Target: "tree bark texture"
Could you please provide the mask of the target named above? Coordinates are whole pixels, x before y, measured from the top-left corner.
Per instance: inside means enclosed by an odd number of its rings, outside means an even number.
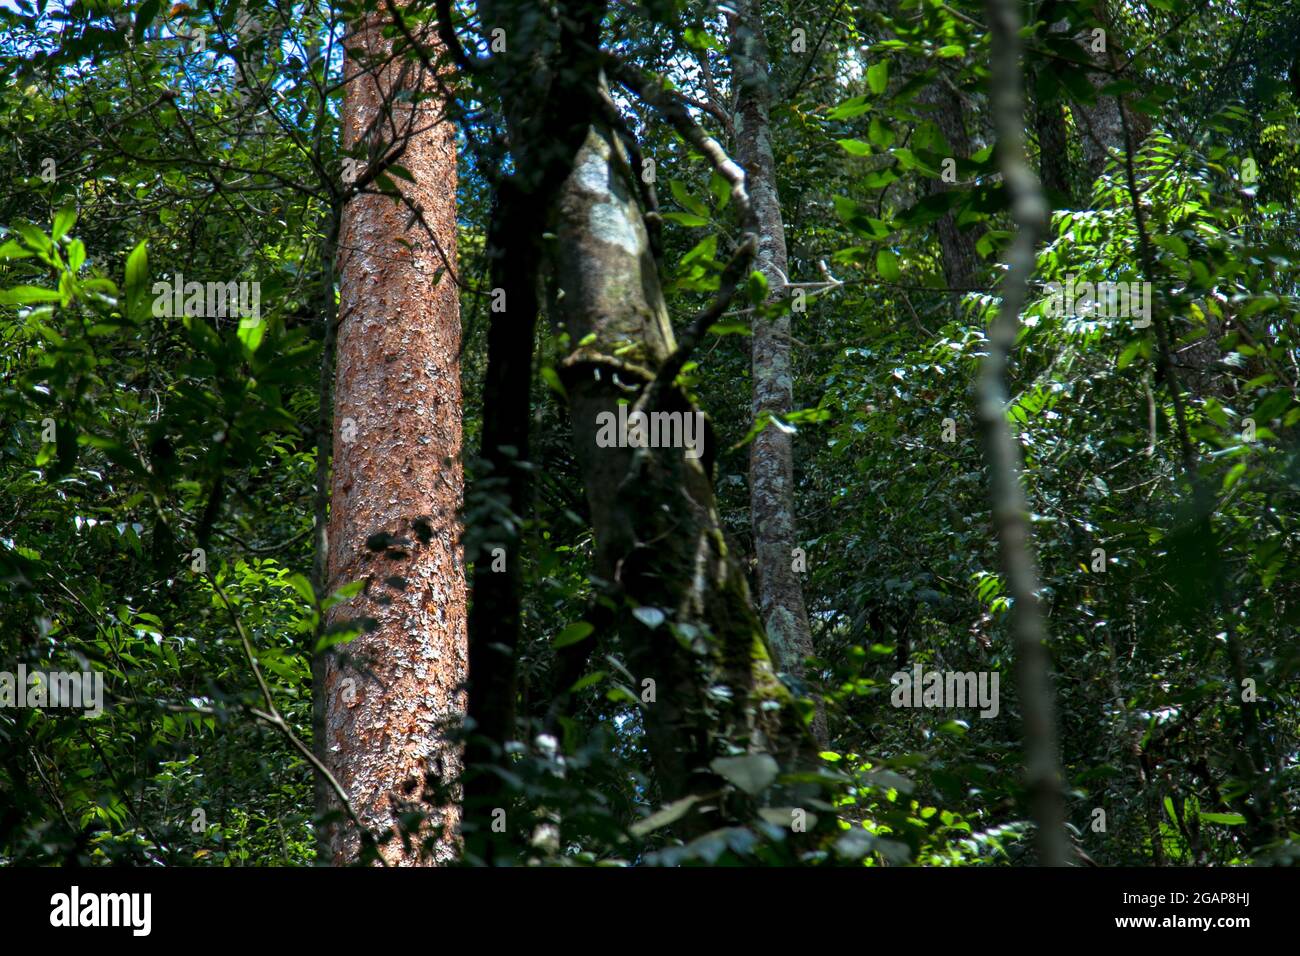
[[[975,287],[980,261],[976,248],[978,232],[969,227],[963,228],[959,226],[953,213],[948,211],[935,222],[941,251],[941,265],[947,286],[952,289],[968,290]],[[947,85],[941,76],[918,92],[917,101],[932,108],[932,118],[949,145],[954,159],[969,159],[974,151],[964,117],[964,108],[961,96]],[[926,188],[929,195],[945,192],[954,187],[940,179],[926,179]]]
[[[751,521],[757,558],[760,613],[775,666],[801,684],[805,675],[805,661],[815,653],[801,582],[793,564],[798,538],[793,492],[794,480],[792,437],[786,430],[770,424],[755,437],[750,454],[750,493]],[[736,158],[746,173],[746,184],[759,232],[755,266],[766,276],[771,302],[785,297],[789,266],[771,136],[769,67],[758,0],[739,0],[730,21]],[[757,317],[753,324],[752,347],[753,413],[755,420],[788,414],[794,407],[790,312],[783,309],[769,318]],[[826,737],[824,709],[819,706],[813,724],[814,735],[824,744]]]
[[[1035,133],[1039,149],[1039,176],[1048,198],[1056,203],[1072,204],[1075,199],[1068,145],[1068,130],[1065,111],[1058,94],[1044,95],[1042,87],[1049,84],[1034,83],[1039,92],[1034,101],[1033,110]],[[1049,34],[1067,34],[1070,28],[1068,19],[1052,20],[1059,13],[1058,0],[1046,0],[1040,6],[1035,19],[1048,24],[1045,31]],[[1054,68],[1052,63],[1038,65],[1039,75]]]
[[[556,317],[578,346],[563,362],[577,454],[590,504],[597,543],[597,567],[619,604],[616,617],[628,667],[639,682],[653,680],[653,701],[643,705],[646,739],[664,801],[719,788],[708,763],[724,753],[721,740],[786,761],[808,756],[814,747],[789,692],[776,676],[743,573],[724,537],[713,497],[710,453],[693,460],[680,448],[637,449],[597,446],[598,414],[617,411],[620,399],[634,401],[676,346],[627,157],[614,131],[599,123],[591,128],[558,199],[550,248]],[[668,388],[658,410],[690,414],[697,410],[677,388]]]
[[[400,161],[416,180],[399,186],[412,205],[422,209],[428,232],[405,205],[378,195],[355,195],[344,208],[339,246],[340,304],[335,383],[334,465],[329,533],[329,582],[331,591],[356,580],[366,582],[362,594],[332,610],[333,619],[371,618],[374,627],[330,655],[325,674],[327,764],[342,784],[365,827],[373,833],[397,829],[404,809],[428,812],[410,841],[393,839],[379,848],[389,865],[448,862],[456,856],[458,812],[454,805],[422,806],[427,782],[449,780],[459,775],[460,752],[445,732],[463,714],[466,670],[466,602],[458,514],[462,497],[459,305],[454,275],[457,176],[454,131],[433,100],[393,103],[395,93],[429,88],[433,78],[408,60],[358,62],[349,57],[343,117],[344,148],[363,142],[373,164],[404,143]],[[383,17],[373,14],[347,42],[382,60],[390,47],[379,32]],[[329,836],[335,864],[352,862],[361,850],[361,833],[340,823]]]

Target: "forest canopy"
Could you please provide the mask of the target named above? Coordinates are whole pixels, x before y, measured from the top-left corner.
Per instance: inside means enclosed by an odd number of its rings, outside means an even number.
[[[1300,8],[1280,0],[644,0],[190,0],[6,0],[0,8],[0,716],[0,865],[470,865],[1147,866],[1289,865],[1300,859],[1300,332]]]

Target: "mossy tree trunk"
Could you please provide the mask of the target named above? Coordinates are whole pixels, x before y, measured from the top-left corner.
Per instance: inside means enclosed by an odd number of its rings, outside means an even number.
[[[768,754],[783,764],[810,763],[816,748],[790,693],[776,676],[743,570],[728,548],[714,502],[710,448],[693,458],[684,447],[634,448],[599,442],[602,413],[617,414],[620,402],[641,402],[647,412],[698,413],[672,380],[655,382],[661,367],[681,368],[646,224],[644,202],[603,73],[608,55],[599,46],[604,4],[578,0],[558,5],[552,19],[496,3],[480,5],[484,27],[503,30],[505,48],[484,61],[452,48],[464,74],[480,77],[505,116],[512,162],[493,173],[498,210],[514,209],[514,227],[490,242],[494,274],[507,277],[522,294],[508,293],[497,348],[489,342],[488,382],[501,381],[506,365],[529,369],[538,304],[529,289],[545,286],[548,319],[568,334],[572,350],[559,364],[571,411],[574,447],[593,518],[598,586],[611,612],[601,616],[602,629],[565,653],[571,663],[611,638],[638,683],[648,748],[662,800],[716,792],[723,781],[709,769],[715,758],[749,752]],[[469,751],[475,815],[491,805],[493,752],[519,731],[486,712],[513,714],[514,647],[497,638],[497,654],[487,644],[498,631],[478,613],[486,594],[496,595],[490,614],[518,618],[519,588],[496,587],[484,569],[490,559],[476,543],[470,707],[491,725]],[[489,387],[485,391],[484,416],[519,423],[510,433],[515,448],[504,452],[485,426],[483,456],[494,469],[518,466],[505,460],[527,446],[528,392]],[[493,514],[525,519],[529,508],[526,485],[499,474]],[[698,830],[730,817],[700,813],[678,824],[679,833]],[[478,506],[486,527],[473,529],[475,542],[492,540],[492,520]]]
[[[683,448],[599,447],[601,413],[617,413],[620,401],[636,402],[676,347],[626,153],[613,129],[594,123],[563,188],[554,215],[554,239],[549,249],[557,321],[579,347],[564,360],[563,376],[570,403],[575,451],[584,479],[597,542],[597,567],[616,603],[617,630],[628,666],[640,685],[647,741],[663,799],[674,800],[718,786],[708,764],[733,746],[743,751],[770,753],[785,763],[808,755],[813,745],[788,691],[777,678],[743,572],[724,538],[714,499],[709,452],[692,459]],[[677,388],[666,388],[654,411],[692,415],[698,410]]]

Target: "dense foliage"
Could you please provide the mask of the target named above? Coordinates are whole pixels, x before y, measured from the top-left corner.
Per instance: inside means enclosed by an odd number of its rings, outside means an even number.
[[[336,290],[321,263],[328,220],[347,190],[339,136],[343,29],[367,4],[266,3],[267,30],[243,29],[251,3],[18,2],[0,9],[0,165],[9,172],[0,201],[0,667],[102,672],[105,713],[0,707],[0,861],[239,865],[313,862],[313,768],[294,742],[311,739],[311,656],[350,633],[324,634],[312,577],[323,321]],[[1012,366],[1010,415],[1022,449],[1052,655],[1068,817],[1081,859],[1103,865],[1293,863],[1300,847],[1299,531],[1300,234],[1300,12],[1280,1],[1108,3],[1112,77],[1103,82],[1073,35],[1093,36],[1098,10],[1050,1],[1026,8],[1027,131],[1054,209]],[[958,865],[1025,862],[1031,850],[1009,615],[972,395],[1011,229],[988,108],[989,43],[981,4],[930,0],[812,3],[763,4],[774,89],[771,135],[797,302],[737,298],[683,371],[719,439],[715,478],[722,520],[742,555],[750,549],[747,449],[756,427],[791,429],[816,665],[795,693],[824,700],[829,726],[820,814],[841,831],[803,858],[815,862]],[[753,767],[738,766],[731,782],[768,815],[681,845],[664,815],[641,741],[640,688],[611,641],[592,657],[554,738],[549,705],[563,691],[559,651],[591,631],[593,537],[555,364],[563,343],[539,331],[533,395],[534,514],[526,516],[525,637],[518,651],[520,740],[510,776],[515,859],[542,862],[787,862],[795,858]],[[644,104],[618,101],[658,184],[669,311],[683,321],[709,300],[737,238],[726,181]],[[688,0],[611,7],[605,45],[701,102],[727,103],[730,52],[717,6]],[[492,89],[462,85],[455,112],[464,143],[459,201],[467,448],[477,447],[488,306],[484,241],[491,198],[478,165],[497,148]],[[792,308],[797,409],[777,421],[753,422],[747,330],[772,308]],[[999,714],[891,707],[891,674],[916,667],[1001,674]],[[260,320],[158,315],[153,284],[172,275],[260,284]],[[1052,282],[1149,283],[1152,321],[1053,310]],[[1094,179],[1083,149],[1090,106],[1122,95],[1133,123]],[[960,287],[941,238],[944,222],[969,238],[976,260]],[[952,91],[972,150],[957,153],[930,88]],[[733,132],[703,107],[695,115],[726,148]],[[461,36],[488,29],[465,8]],[[1039,145],[1058,120],[1065,149]],[[400,166],[375,183],[392,192]],[[413,3],[412,24],[435,11]]]

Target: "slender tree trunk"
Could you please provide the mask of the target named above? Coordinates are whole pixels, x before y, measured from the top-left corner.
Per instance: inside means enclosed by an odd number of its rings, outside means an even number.
[[[1035,131],[1039,147],[1039,172],[1045,192],[1059,202],[1073,202],[1073,195],[1068,158],[1068,139],[1066,122],[1061,103],[1054,99],[1035,103],[1034,113]]]
[[[532,198],[507,189],[498,192],[487,237],[492,286],[504,298],[504,310],[489,316],[487,370],[484,380],[480,475],[471,490],[466,510],[474,522],[466,547],[473,563],[469,653],[470,671],[468,710],[471,727],[466,749],[465,818],[467,835],[476,834],[466,848],[492,863],[495,847],[490,837],[493,813],[502,805],[503,780],[496,770],[504,761],[505,745],[516,738],[517,648],[522,632],[522,563],[523,527],[530,510],[532,491],[529,451],[531,369],[537,317],[537,238],[531,233],[539,219]]]
[[[1047,629],[1039,596],[1039,585],[1025,495],[1021,483],[1021,450],[1008,422],[1008,365],[1035,265],[1036,247],[1047,228],[1049,209],[1038,182],[1025,157],[1023,133],[1024,111],[1019,35],[1020,21],[1016,0],[986,0],[992,42],[990,96],[998,142],[999,157],[1017,231],[1008,255],[1000,308],[988,331],[989,345],[978,382],[979,413],[986,437],[993,515],[1008,586],[1014,601],[1012,624],[1017,664],[1017,687],[1023,720],[1030,810],[1037,828],[1038,863],[1045,866],[1066,866],[1070,856],[1055,728],[1055,707],[1046,642]]]
[[[494,304],[488,331],[488,363],[484,380],[481,468],[467,502],[467,550],[473,563],[473,598],[469,622],[470,661],[469,718],[463,810],[467,857],[489,864],[509,858],[509,847],[523,837],[506,818],[503,838],[496,836],[497,811],[504,811],[510,795],[502,774],[506,747],[517,738],[517,650],[522,631],[523,609],[522,547],[524,526],[532,509],[530,445],[532,361],[540,304],[542,239],[546,218],[585,133],[598,62],[595,41],[603,15],[601,0],[571,8],[571,15],[554,19],[536,16],[530,7],[480,0],[481,31],[501,30],[508,44],[490,60],[508,131],[512,167],[487,170],[494,187],[494,202],[487,240]],[[568,70],[561,81],[551,59],[563,50]]]
[[[357,195],[345,206],[339,244],[340,304],[335,385],[334,467],[329,537],[329,589],[364,580],[363,593],[335,609],[332,620],[370,618],[372,629],[341,647],[327,660],[323,684],[327,762],[370,832],[399,831],[405,810],[426,811],[410,841],[392,840],[379,848],[386,862],[399,865],[451,861],[457,852],[458,811],[454,805],[429,806],[441,784],[458,776],[461,754],[445,733],[464,711],[463,684],[467,673],[466,604],[458,518],[462,495],[459,301],[454,280],[456,161],[454,131],[432,100],[394,103],[395,93],[429,88],[433,79],[409,61],[380,62],[390,47],[380,34],[383,17],[375,13],[346,44],[365,49],[377,60],[362,63],[350,58],[343,114],[343,146],[365,143],[369,158],[358,181],[395,146],[405,146],[400,161],[416,181],[399,185],[412,206],[422,209],[427,232],[406,207],[385,196]],[[354,828],[339,824],[330,836],[335,864],[356,861],[363,841]]]
[[[324,328],[319,374],[315,479],[313,510],[314,517],[312,587],[318,606],[329,596],[329,535],[328,530],[333,439],[333,383],[338,312],[335,291],[335,268],[340,216],[340,209],[335,205],[329,211],[325,226],[325,238],[321,248],[322,268],[319,310]],[[323,766],[328,766],[325,682],[328,666],[329,651],[313,647],[311,660],[312,676],[312,728],[313,752]],[[335,811],[335,794],[323,774],[316,773],[314,780],[314,807],[317,817],[322,820]],[[332,862],[331,825],[318,825],[316,836],[317,866]],[[323,618],[318,623],[313,639],[318,644],[327,632]]]
[[[794,477],[792,439],[787,431],[770,424],[755,437],[750,454],[750,492],[751,520],[757,557],[760,613],[776,667],[801,684],[805,675],[805,661],[815,653],[800,577],[794,569],[798,535],[793,493]],[[766,276],[772,302],[784,298],[788,275],[788,257],[771,139],[769,70],[759,0],[739,0],[730,19],[732,76],[736,102],[734,119],[737,159],[746,172],[746,183],[759,231],[759,245],[754,265]],[[753,411],[756,421],[766,415],[786,415],[794,406],[790,313],[783,309],[770,319],[758,318],[753,324],[752,349]],[[824,708],[819,702],[813,724],[814,735],[824,745],[827,736]]]

